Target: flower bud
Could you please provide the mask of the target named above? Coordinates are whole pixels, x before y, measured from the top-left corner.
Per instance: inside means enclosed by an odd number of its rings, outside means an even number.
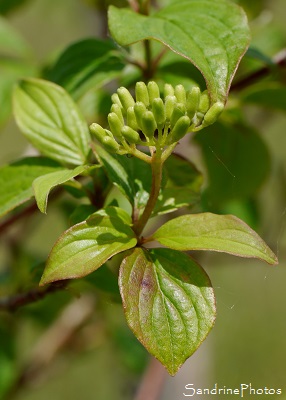
[[[147,86],[149,95],[149,100],[151,105],[153,101],[153,100],[160,97],[160,93],[159,88],[156,82],[152,81],[150,81]]]
[[[185,105],[181,103],[177,103],[174,108],[173,113],[172,112],[170,123],[171,121],[171,126],[174,126],[179,118],[185,115],[186,110]]]
[[[174,96],[175,92],[173,86],[170,84],[165,84],[164,87],[164,98],[166,99],[167,96]]]
[[[111,112],[116,114],[122,123],[123,125],[124,123],[124,118],[122,113],[123,109],[122,107],[121,107],[117,104],[112,104],[111,108]]]
[[[202,92],[199,103],[198,111],[204,114],[207,112],[210,106],[210,103],[208,93],[209,92],[206,91]]]
[[[102,143],[103,140],[106,135],[106,133],[104,129],[98,124],[96,123],[92,123],[90,126],[90,132],[95,136],[98,141]]]
[[[199,106],[200,96],[200,88],[198,87],[193,87],[189,93],[187,97],[186,103],[187,113],[188,117],[191,119],[193,118]]]
[[[151,111],[147,111],[143,114],[142,119],[142,130],[146,138],[152,139],[154,137],[154,133],[157,128],[157,125],[153,114]]]
[[[204,126],[208,126],[214,123],[217,119],[223,110],[224,108],[224,104],[221,102],[217,102],[212,105],[204,116],[204,118],[202,124]]]
[[[186,104],[186,92],[184,86],[180,84],[181,85],[176,85],[175,90],[175,95],[177,99],[178,102],[181,103]]]
[[[155,118],[157,125],[159,129],[162,129],[165,123],[166,117],[165,109],[163,101],[161,98],[157,98],[153,100],[152,107],[153,114]]]
[[[140,102],[136,102],[134,106],[134,111],[136,118],[137,123],[140,129],[142,130],[142,117],[143,115],[147,110],[144,104],[145,103]]]
[[[123,128],[122,126],[121,133],[122,135],[126,140],[128,142],[131,144],[137,144],[140,139],[140,137],[137,131],[136,131],[129,126],[124,126]]]
[[[106,135],[101,142],[105,149],[109,151],[109,152],[113,152],[116,153],[119,149],[120,146],[119,145],[116,141],[116,140],[112,138],[108,135]]]
[[[138,130],[139,128],[137,122],[136,115],[135,117],[134,107],[129,107],[127,110],[127,125],[131,127],[134,130]]]
[[[147,87],[145,83],[143,82],[137,82],[135,88],[136,102],[142,102],[147,108],[149,105],[149,96]]]
[[[113,135],[118,138],[122,137],[121,136],[121,129],[123,125],[122,121],[119,118],[114,112],[108,114],[108,120],[109,126]]]
[[[111,99],[113,103],[114,104],[118,104],[116,105],[120,106],[120,108],[123,108],[122,104],[117,93],[114,93],[111,97]]]
[[[170,143],[174,143],[178,141],[186,135],[189,129],[190,125],[190,120],[188,116],[183,116],[179,118],[171,132],[169,141]]]
[[[118,96],[123,107],[126,112],[128,108],[134,106],[135,102],[132,96],[128,90],[124,87],[120,87],[117,91]]]
[[[175,96],[167,96],[165,100],[165,106],[166,120],[169,121],[170,121],[175,105],[177,102],[177,100]]]

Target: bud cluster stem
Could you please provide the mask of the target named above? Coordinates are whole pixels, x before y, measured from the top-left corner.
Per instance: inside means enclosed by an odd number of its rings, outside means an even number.
[[[162,178],[163,163],[161,155],[161,149],[157,149],[153,154],[151,163],[152,173],[152,184],[149,198],[144,210],[141,216],[138,221],[134,224],[133,229],[135,233],[139,238],[150,217],[156,204],[159,194],[161,186]]]

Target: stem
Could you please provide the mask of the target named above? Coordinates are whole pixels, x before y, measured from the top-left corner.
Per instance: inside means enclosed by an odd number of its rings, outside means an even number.
[[[66,288],[67,281],[62,281],[60,282],[54,283],[45,288],[46,289],[36,288],[24,293],[19,293],[11,296],[5,297],[0,298],[0,310],[4,310],[10,312],[14,312],[19,308],[26,305],[37,301],[47,296],[47,295]]]
[[[272,62],[273,60],[273,66],[265,66],[255,71],[251,74],[243,78],[235,83],[231,86],[231,91],[234,91],[241,90],[256,82],[258,80],[267,76],[273,72],[273,69],[276,70],[275,67],[281,68],[285,68],[286,66],[286,48],[284,49],[283,49],[273,57]]]
[[[144,40],[145,56],[145,63],[146,61],[145,67],[143,73],[146,80],[148,80],[152,78],[153,74],[152,60],[151,49],[151,45],[150,40]]]
[[[159,362],[154,358],[152,358],[143,378],[140,385],[136,396],[134,400],[158,400],[160,397],[161,391],[165,380],[167,376],[167,372]]]
[[[162,176],[163,163],[161,159],[161,149],[157,147],[157,151],[153,153],[151,165],[152,171],[152,185],[150,195],[147,203],[142,215],[139,219],[137,223],[135,223],[133,229],[135,233],[139,236],[142,232],[150,217],[155,206],[160,190],[161,186]]]

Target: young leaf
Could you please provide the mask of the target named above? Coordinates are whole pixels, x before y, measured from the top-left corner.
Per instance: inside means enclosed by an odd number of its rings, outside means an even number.
[[[83,277],[96,270],[112,256],[135,246],[137,242],[135,235],[128,223],[130,223],[130,217],[123,210],[113,207],[109,207],[93,214],[85,221],[74,226],[63,233],[54,246],[49,256],[45,270],[40,283],[42,285],[55,281]]]
[[[54,66],[47,74],[48,79],[62,86],[71,94],[73,98],[77,99],[91,89],[95,89],[109,82],[120,75],[124,67],[124,63],[122,62],[120,53],[116,49],[115,45],[110,41],[105,41],[93,38],[91,39],[85,39],[75,43],[68,47],[61,55]]]
[[[59,170],[61,167],[53,161],[45,158],[37,157],[30,157],[18,161],[9,165],[4,166],[0,168],[0,216],[4,215],[16,207],[32,198],[34,195],[32,187],[33,181],[38,177],[45,174]]]
[[[175,218],[162,225],[154,234],[152,238],[162,244],[173,249],[180,250],[209,250],[228,253],[243,257],[256,258],[263,260],[270,264],[277,264],[277,257],[260,237],[246,224],[235,216],[229,215],[218,215],[210,213],[202,213],[200,214],[191,214]]]
[[[226,100],[231,82],[241,58],[247,49],[250,39],[250,34],[246,17],[242,9],[230,2],[225,0],[214,1],[210,0],[199,1],[195,0],[184,0],[169,5],[151,16],[144,16],[126,9],[119,9],[112,6],[109,9],[109,28],[114,39],[121,45],[125,46],[146,39],[154,39],[166,45],[173,51],[190,60],[203,74],[213,102]]]
[[[21,81],[15,89],[14,94],[14,111],[16,120],[19,127],[28,140],[44,154],[64,164],[68,164],[76,166],[86,163],[90,148],[89,146],[90,138],[88,127],[76,105],[64,89],[50,82],[38,79],[26,79]]]
[[[48,198],[49,193],[54,187],[62,184],[79,175],[85,171],[90,167],[87,166],[79,166],[72,170],[66,169],[54,172],[49,173],[41,176],[35,179],[33,183],[33,188],[37,204],[41,212],[46,213],[47,204]]]
[[[120,268],[119,285],[127,322],[135,335],[151,354],[155,356],[167,369],[170,374],[175,375],[179,368],[196,350],[212,328],[215,318],[215,298],[209,279],[205,272],[194,260],[184,253],[168,249],[155,249],[147,251],[137,247],[129,253],[123,261]]]

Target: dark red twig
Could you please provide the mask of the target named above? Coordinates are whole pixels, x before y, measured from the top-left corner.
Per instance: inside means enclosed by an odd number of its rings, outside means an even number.
[[[273,60],[273,66],[269,65],[267,65],[261,68],[249,75],[241,79],[235,83],[231,85],[231,91],[236,91],[241,90],[245,88],[259,80],[267,76],[272,73],[275,68],[285,68],[286,66],[286,48],[284,49],[283,49],[273,57],[272,62]]]
[[[51,284],[44,288],[37,287],[27,292],[22,293],[18,293],[10,296],[0,298],[0,310],[11,312],[15,312],[19,308],[42,299],[50,294],[66,288],[68,281],[62,281]]]

